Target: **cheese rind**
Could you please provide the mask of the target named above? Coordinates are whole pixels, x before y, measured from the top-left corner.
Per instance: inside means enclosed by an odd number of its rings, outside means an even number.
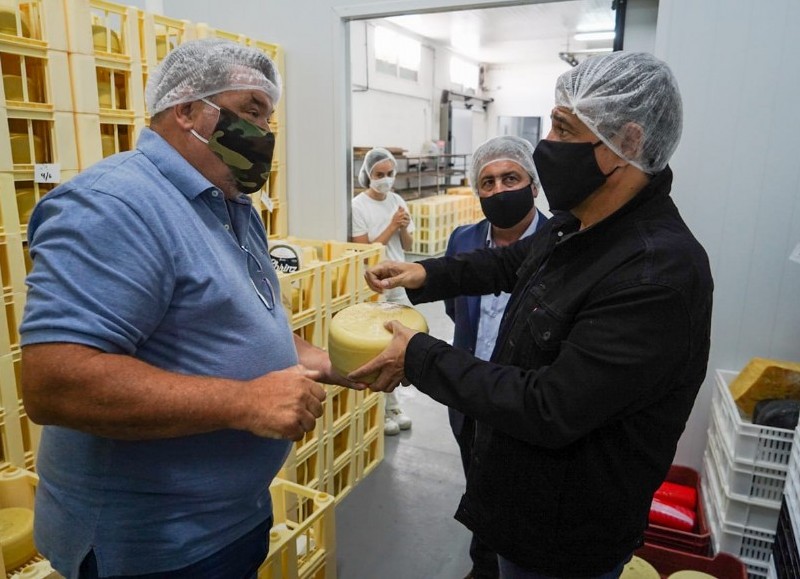
[[[660,575],[656,569],[649,563],[643,559],[635,556],[624,566],[620,579],[660,579]]]
[[[348,307],[337,313],[332,319],[329,331],[328,349],[331,361],[336,370],[345,375],[360,367],[380,354],[389,344],[392,338],[392,332],[384,327],[385,322],[395,320],[415,331],[428,332],[428,327],[424,317],[414,308],[400,304],[385,302],[365,302]],[[377,377],[377,372],[361,380],[366,383],[372,383]]]
[[[752,358],[729,387],[731,394],[738,407],[748,416],[752,415],[755,406],[758,401],[768,399],[800,399],[800,363],[760,358]]]

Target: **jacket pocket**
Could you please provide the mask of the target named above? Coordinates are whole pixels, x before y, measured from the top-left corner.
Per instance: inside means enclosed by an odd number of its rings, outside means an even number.
[[[552,352],[558,350],[562,342],[566,337],[570,328],[566,322],[557,318],[548,312],[543,307],[534,306],[527,318],[527,327],[530,334],[539,350],[546,352]]]

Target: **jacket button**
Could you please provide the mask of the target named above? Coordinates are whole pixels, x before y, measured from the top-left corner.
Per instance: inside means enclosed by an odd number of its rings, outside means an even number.
[[[544,282],[540,282],[542,283],[539,283],[539,288],[542,290],[546,290],[546,284]]]
[[[551,336],[551,332],[548,330],[549,331],[545,331],[542,335],[542,337],[544,341],[548,341],[549,340]]]

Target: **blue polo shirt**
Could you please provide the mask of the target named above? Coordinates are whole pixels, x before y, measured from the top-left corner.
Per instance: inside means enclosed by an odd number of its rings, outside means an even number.
[[[27,280],[29,290],[21,333],[23,346],[49,342],[75,343],[137,358],[161,369],[184,374],[246,380],[298,363],[292,335],[280,298],[278,281],[269,258],[264,230],[246,195],[230,201],[155,132],[145,128],[135,150],[107,158],[46,195],[33,211],[29,226],[29,244],[34,267]],[[226,430],[171,439],[136,441],[113,440],[62,427],[46,426],[43,431],[37,462],[40,483],[36,499],[35,537],[38,548],[64,576],[76,576],[80,561],[93,547],[101,575],[145,574],[179,568],[201,560],[240,537],[270,516],[272,508],[268,486],[287,455],[290,442],[260,438],[243,431]]]

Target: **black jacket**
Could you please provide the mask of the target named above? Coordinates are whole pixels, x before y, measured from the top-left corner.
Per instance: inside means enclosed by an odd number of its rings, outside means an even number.
[[[653,493],[665,477],[698,390],[705,376],[708,357],[713,285],[706,253],[685,225],[669,196],[672,174],[668,167],[624,207],[594,226],[579,232],[577,220],[569,213],[558,214],[533,235],[509,247],[423,261],[427,274],[425,287],[407,293],[413,303],[443,299],[460,294],[479,295],[499,291],[512,291],[491,362],[485,362],[430,336],[418,333],[409,343],[405,360],[405,373],[416,388],[478,420],[467,490],[455,516],[501,555],[523,567],[557,577],[595,575],[608,571],[640,544]]]

